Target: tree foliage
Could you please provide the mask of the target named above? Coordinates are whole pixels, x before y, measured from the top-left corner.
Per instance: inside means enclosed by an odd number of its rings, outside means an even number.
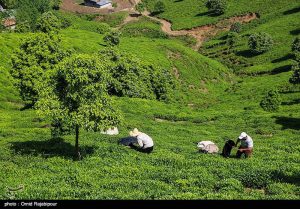
[[[158,66],[154,66],[139,59],[135,56],[127,53],[121,52],[117,50],[107,49],[108,50],[101,51],[99,56],[101,61],[104,60],[107,65],[112,78],[109,89],[109,92],[111,95],[132,97],[140,98],[155,99],[164,101],[168,101],[172,99],[173,95],[173,91],[176,87],[174,79],[168,70],[162,69]]]
[[[80,154],[78,145],[79,133],[79,129],[82,128],[88,131],[102,131],[120,124],[121,120],[121,114],[114,104],[113,100],[108,94],[107,90],[110,76],[104,64],[102,63],[96,58],[90,55],[74,55],[60,63],[55,71],[47,71],[48,79],[39,85],[39,99],[36,106],[40,115],[49,117],[52,120],[61,121],[68,127],[75,130],[76,136],[76,140],[75,144],[77,156],[80,160]]]
[[[104,37],[103,39],[105,43],[109,46],[114,46],[119,45],[120,41],[120,34],[117,32],[116,31],[112,31],[112,32],[107,33]]]
[[[142,2],[138,2],[140,3],[136,4],[135,8],[136,12],[137,10],[140,14],[145,11],[146,7],[146,5]]]
[[[266,52],[270,50],[273,46],[274,42],[272,38],[269,34],[262,32],[258,32],[260,33],[255,33],[251,35],[250,36],[248,41],[248,45],[250,49],[253,53],[258,54]]]
[[[21,43],[20,49],[15,52],[12,57],[12,67],[11,74],[13,78],[15,78],[15,83],[20,93],[21,97],[23,101],[29,104],[34,104],[38,98],[37,91],[37,86],[38,82],[43,81],[44,72],[53,69],[63,58],[70,53],[65,51],[60,48],[61,39],[57,36],[52,34],[37,33],[26,38],[22,44]]]
[[[153,12],[154,14],[158,14],[164,12],[166,7],[164,2],[160,1],[157,1],[154,6]]]
[[[242,24],[240,22],[236,22],[232,24],[230,28],[230,31],[234,32],[239,33],[241,32]]]
[[[279,109],[281,102],[281,97],[278,91],[279,90],[274,89],[269,91],[268,91],[264,98],[263,99],[260,103],[260,106],[266,111],[272,112],[273,111],[277,111]]]
[[[60,20],[51,12],[47,12],[40,15],[42,16],[38,18],[36,28],[37,26],[37,30],[38,30],[45,33],[56,32],[60,29],[62,25],[61,24]]]
[[[5,8],[9,9],[13,9],[16,5],[17,4],[17,0],[0,0],[0,5],[1,5]]]
[[[227,2],[224,0],[207,0],[207,2],[205,4],[206,7],[208,8],[209,12],[215,15],[220,15],[225,13],[227,6]]]

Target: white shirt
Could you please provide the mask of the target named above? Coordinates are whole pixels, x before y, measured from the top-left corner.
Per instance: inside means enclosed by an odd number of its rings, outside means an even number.
[[[144,133],[142,133],[137,136],[137,141],[140,147],[145,148],[152,147],[154,145],[153,141],[151,137]]]
[[[241,146],[247,148],[253,148],[253,142],[252,138],[248,135],[247,134],[247,139],[245,140],[242,139],[241,142]]]

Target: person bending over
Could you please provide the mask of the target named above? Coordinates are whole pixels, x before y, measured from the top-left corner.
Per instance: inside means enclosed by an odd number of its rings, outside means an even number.
[[[136,146],[132,144],[130,144],[130,148],[131,147],[141,152],[148,153],[148,154],[152,152],[154,144],[152,138],[146,134],[142,132],[141,132],[136,128],[134,128],[134,130],[129,132],[129,135],[137,138],[137,142],[139,146],[139,147]]]
[[[241,158],[242,154],[244,154],[246,158],[250,157],[252,155],[253,149],[253,141],[251,137],[249,135],[244,132],[242,132],[238,138],[235,145],[236,147],[239,142],[242,144],[239,147],[237,152],[236,155],[237,158]]]

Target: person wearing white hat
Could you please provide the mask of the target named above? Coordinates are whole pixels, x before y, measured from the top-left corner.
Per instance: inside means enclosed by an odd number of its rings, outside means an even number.
[[[244,154],[246,158],[251,156],[253,151],[253,142],[252,138],[247,134],[248,133],[242,132],[238,138],[235,146],[237,146],[238,143],[241,142],[241,144],[237,151],[236,156],[237,158],[241,158],[241,155]]]
[[[131,147],[137,150],[145,153],[149,153],[153,151],[153,148],[154,144],[152,138],[146,134],[142,132],[141,132],[136,128],[134,128],[134,130],[129,132],[129,135],[137,138],[137,143],[138,141],[139,148],[131,144]]]

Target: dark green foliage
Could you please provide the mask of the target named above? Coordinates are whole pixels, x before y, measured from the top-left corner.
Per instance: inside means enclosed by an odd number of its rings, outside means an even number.
[[[51,8],[55,10],[59,10],[60,6],[62,2],[62,0],[50,0],[50,4]]]
[[[230,31],[238,33],[242,32],[241,31],[242,24],[240,22],[236,22],[232,24],[230,28]]]
[[[29,23],[31,29],[34,30],[35,30],[36,26],[36,22],[39,17],[44,13],[50,10],[51,9],[49,0],[21,0],[23,1],[18,1],[17,6],[17,12],[16,16],[17,20],[18,23],[22,23],[26,22]]]
[[[38,18],[36,27],[37,29],[38,30],[45,33],[56,32],[61,28],[61,23],[59,19],[51,12],[47,12],[40,15],[42,16]]]
[[[109,74],[105,66],[98,61],[95,57],[88,55],[75,55],[61,62],[56,70],[49,71],[47,79],[42,83],[39,83],[38,89],[39,97],[36,106],[40,115],[49,117],[53,121],[60,121],[69,128],[75,130],[76,136],[76,142],[75,146],[79,159],[80,157],[78,145],[79,132],[79,128],[82,128],[88,131],[102,131],[117,125],[121,122],[121,115],[119,111],[115,106],[112,99],[108,95],[107,90],[109,82]]]
[[[295,84],[300,84],[300,62],[297,62],[296,60],[292,66],[292,71],[293,73],[290,79],[289,80],[290,83]]]
[[[240,39],[240,37],[238,33],[234,32],[230,32],[227,36],[227,43],[229,47],[229,48],[233,48],[238,42]]]
[[[13,9],[16,5],[18,0],[0,0],[0,5],[1,5],[5,8],[9,9]]]
[[[121,52],[117,50],[108,49],[100,52],[100,61],[105,62],[108,66],[112,78],[109,90],[110,95],[133,97],[139,98],[156,99],[164,101],[168,101],[172,99],[172,94],[175,87],[175,83],[174,79],[167,70],[152,65],[137,58],[137,57],[127,53]]]
[[[209,12],[215,15],[220,15],[225,13],[227,6],[227,2],[224,0],[207,0],[207,2],[205,4],[206,7],[208,8]]]
[[[113,31],[105,35],[103,39],[105,43],[109,46],[114,46],[119,45],[120,41],[120,36],[119,32]]]
[[[266,52],[270,50],[273,46],[274,42],[272,38],[269,34],[262,32],[258,32],[260,33],[255,33],[251,35],[250,36],[248,40],[248,45],[250,49],[253,53],[258,54]]]
[[[299,52],[300,54],[300,38],[298,37],[296,38],[295,38],[292,44],[292,52],[296,53]]]
[[[137,10],[140,14],[145,11],[146,7],[146,5],[142,2],[138,2],[140,3],[136,4],[135,8],[136,12]]]
[[[42,33],[38,34],[38,33],[27,37],[21,45],[19,50],[16,51],[12,57],[12,67],[11,74],[16,81],[16,86],[19,90],[22,100],[27,103],[34,104],[37,99],[37,83],[43,80],[43,75],[45,71],[53,69],[68,53],[60,48],[60,39],[58,36],[51,34],[50,35]]]
[[[279,108],[281,103],[281,97],[278,91],[278,90],[274,89],[276,90],[272,90],[268,91],[264,98],[260,103],[260,106],[266,111],[270,111],[270,112],[274,111],[278,111]]]
[[[269,184],[266,188],[266,192],[271,195],[285,195],[283,194],[289,195],[294,194],[292,193],[296,192],[296,186],[292,184],[286,183],[271,183],[273,184]]]
[[[165,11],[166,6],[165,6],[164,2],[160,1],[157,1],[154,6],[153,13],[155,14],[159,14]]]

